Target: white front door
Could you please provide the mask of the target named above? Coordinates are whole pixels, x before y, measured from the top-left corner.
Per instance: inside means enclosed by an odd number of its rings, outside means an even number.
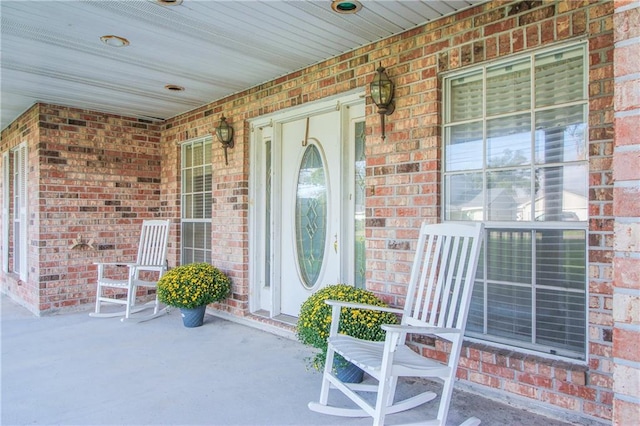
[[[341,259],[340,254],[341,228],[341,144],[340,111],[333,111],[283,124],[281,135],[282,139],[281,222],[282,237],[280,259],[281,281],[281,313],[297,317],[301,305],[314,291],[328,284],[340,282]]]
[[[251,312],[285,319],[298,317],[301,304],[312,294],[324,286],[337,283],[361,284],[353,277],[363,269],[360,245],[356,241],[362,239],[356,228],[362,228],[363,216],[356,204],[362,196],[354,196],[360,171],[356,172],[357,164],[364,163],[357,158],[356,145],[362,151],[364,144],[364,102],[361,96],[351,95],[336,102],[324,102],[252,121],[252,179],[251,196],[253,208],[251,212],[250,271],[252,286],[250,297]]]

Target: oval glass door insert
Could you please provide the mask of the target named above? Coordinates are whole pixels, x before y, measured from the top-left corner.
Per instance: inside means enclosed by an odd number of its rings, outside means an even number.
[[[295,223],[297,258],[301,279],[305,287],[310,288],[314,286],[320,275],[324,257],[327,228],[327,218],[328,210],[327,206],[328,192],[326,173],[320,152],[315,145],[309,143],[302,158],[299,171],[296,192]]]

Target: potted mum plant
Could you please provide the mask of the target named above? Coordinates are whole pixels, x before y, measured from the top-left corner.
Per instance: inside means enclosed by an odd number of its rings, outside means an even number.
[[[343,284],[334,284],[326,287],[313,294],[302,304],[297,327],[297,337],[303,343],[314,347],[320,350],[311,360],[311,366],[320,372],[324,367],[327,350],[327,343],[331,322],[331,306],[324,302],[329,299],[334,300],[367,304],[377,306],[389,306],[370,291]],[[339,325],[338,332],[362,339],[374,341],[384,341],[385,333],[380,326],[384,324],[396,324],[399,319],[392,313],[369,310],[342,308],[341,320]],[[333,367],[342,380],[354,382],[362,381],[363,373],[358,367],[349,363],[340,356],[336,354]]]
[[[207,263],[193,263],[176,267],[165,273],[158,282],[157,291],[159,301],[169,306],[180,308],[182,314],[183,322],[186,327],[197,327],[202,325],[207,305],[214,302],[222,301],[230,295],[231,289],[231,282],[228,276],[217,268]]]

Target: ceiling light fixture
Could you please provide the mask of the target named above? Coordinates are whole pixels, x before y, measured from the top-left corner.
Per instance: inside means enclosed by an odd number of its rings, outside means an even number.
[[[130,43],[127,39],[119,36],[113,35],[105,35],[100,37],[101,41],[108,46],[113,47],[124,47],[129,45]]]
[[[170,91],[183,91],[186,89],[183,87],[178,85],[168,84],[164,86],[165,88],[166,89]]]
[[[341,14],[353,14],[358,12],[362,8],[362,4],[358,1],[350,1],[332,0],[331,6],[334,11]]]

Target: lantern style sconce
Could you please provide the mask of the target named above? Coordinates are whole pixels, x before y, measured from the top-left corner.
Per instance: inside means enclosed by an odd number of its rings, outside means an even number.
[[[221,143],[224,149],[225,159],[225,165],[228,165],[228,158],[227,149],[234,147],[233,138],[234,129],[226,122],[226,118],[222,115],[219,123],[215,130],[218,139]]]
[[[393,113],[395,109],[395,105],[393,103],[394,89],[394,85],[385,72],[385,68],[380,65],[376,70],[376,74],[373,80],[370,84],[370,96],[378,108],[378,112],[381,117],[381,125],[382,139],[385,140],[385,115],[389,115]]]

